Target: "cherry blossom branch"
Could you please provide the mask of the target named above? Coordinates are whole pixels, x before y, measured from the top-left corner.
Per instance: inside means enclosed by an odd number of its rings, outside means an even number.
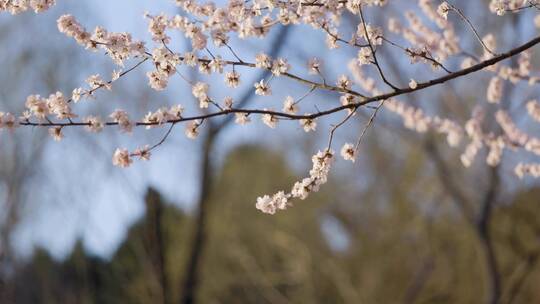
[[[202,123],[207,122],[209,130],[223,125],[213,124],[211,118],[224,117],[223,122],[228,122],[235,118],[235,122],[242,125],[251,121],[253,115],[258,115],[267,126],[275,128],[280,120],[298,120],[306,133],[315,130],[318,118],[344,111],[348,114],[331,127],[327,148],[312,157],[313,166],[306,178],[294,184],[291,191],[280,191],[271,197],[266,195],[257,199],[256,207],[267,213],[273,213],[290,205],[289,199],[296,198],[304,199],[326,182],[334,154],[331,147],[335,132],[347,122],[363,106],[374,110],[358,137],[356,145],[346,144],[341,151],[343,158],[353,161],[364,136],[382,107],[401,116],[405,127],[421,132],[434,131],[446,135],[449,146],[456,147],[465,133],[471,141],[462,155],[462,163],[467,167],[481,147],[489,148],[487,162],[491,167],[499,164],[504,146],[522,148],[540,156],[540,141],[519,130],[507,113],[499,109],[493,116],[505,133],[484,133],[476,113],[463,127],[451,119],[427,115],[423,110],[401,102],[395,97],[403,96],[454,80],[482,70],[495,74],[488,84],[486,100],[494,105],[501,101],[506,80],[514,84],[521,80],[528,80],[530,85],[540,82],[540,77],[531,76],[531,53],[526,51],[540,42],[538,37],[505,53],[495,54],[496,36],[491,33],[482,38],[472,23],[459,8],[444,2],[438,5],[428,0],[418,1],[419,10],[408,10],[402,14],[410,25],[404,28],[396,17],[388,19],[388,31],[402,36],[411,46],[406,48],[383,36],[384,28],[367,24],[364,14],[368,8],[384,7],[388,1],[357,0],[320,1],[316,0],[294,1],[230,1],[219,7],[212,3],[200,4],[196,1],[176,0],[176,4],[185,12],[171,16],[164,13],[144,16],[149,20],[148,28],[155,46],[147,50],[145,41],[135,41],[129,32],[110,32],[99,26],[89,33],[71,14],[63,15],[56,21],[59,31],[72,38],[80,45],[92,50],[102,49],[118,65],[124,67],[125,62],[132,58],[143,58],[140,62],[122,73],[114,71],[111,81],[105,82],[98,74],[88,77],[89,90],[75,89],[67,102],[61,91],[42,99],[39,95],[30,95],[25,102],[26,110],[20,119],[9,113],[0,113],[0,127],[11,129],[18,126],[50,127],[49,132],[55,140],[61,139],[63,127],[82,126],[93,132],[98,132],[107,126],[118,126],[122,132],[131,132],[134,126],[150,128],[168,125],[168,130],[155,145],[130,153],[125,149],[116,149],[112,163],[124,168],[130,165],[132,156],[148,159],[151,150],[164,143],[177,123],[186,122],[186,136],[196,138]],[[69,103],[103,88],[110,89],[112,82],[137,68],[150,58],[154,68],[146,73],[150,87],[158,91],[166,89],[171,77],[179,74],[191,87],[191,92],[199,102],[200,113],[185,116],[183,106],[163,107],[147,114],[143,119],[131,120],[126,111],[117,108],[109,117],[113,120],[104,122],[98,116],[89,116],[77,121]],[[291,66],[286,58],[273,58],[263,53],[257,54],[254,63],[247,62],[228,44],[232,36],[241,39],[267,37],[272,28],[294,26],[298,24],[307,25],[326,34],[326,41],[330,49],[338,48],[340,42],[358,48],[357,56],[348,66],[358,90],[348,75],[342,72],[334,85],[328,83],[322,72],[323,62],[316,57],[308,61],[308,73],[319,76],[316,81],[291,73]],[[261,70],[264,76],[254,84],[256,95],[267,96],[272,94],[270,84],[280,77],[309,86],[309,91],[295,101],[290,95],[286,97],[281,111],[263,108],[248,109],[243,101],[237,104],[229,96],[220,103],[209,96],[209,84],[203,81],[192,81],[183,76],[178,69],[183,65],[198,69],[201,74],[222,74],[226,68],[232,67],[232,71],[225,71],[224,80],[228,87],[235,88],[240,85],[241,77],[238,67]],[[420,83],[412,78],[407,87],[396,86],[387,78],[380,60],[393,60],[380,57],[379,46],[386,44],[400,49],[413,62],[430,63],[434,69],[442,68],[447,74]],[[464,52],[452,22],[447,19],[449,10],[456,12],[483,47],[483,56],[477,56]],[[321,110],[315,105],[316,113],[298,113],[300,102],[312,94],[316,90],[339,94],[340,104]],[[0,10],[15,14],[31,9],[39,13],[55,4],[54,0],[1,2]],[[346,15],[357,16],[360,20],[349,42],[339,36],[340,20]],[[521,0],[491,0],[488,8],[499,16],[526,3]],[[169,31],[181,32],[191,44],[191,50],[181,54],[173,51]],[[516,170],[517,176],[531,175],[540,177],[540,165],[521,163]],[[451,71],[442,64],[448,59],[465,55],[460,70]],[[519,53],[518,68],[508,65],[494,65]],[[361,67],[374,64],[377,78],[365,75]],[[528,102],[529,114],[536,119],[540,114],[535,102]],[[425,24],[418,11],[422,12],[436,27]],[[222,60],[223,52],[234,60]],[[391,90],[386,92],[378,86],[389,86]],[[209,39],[219,51],[211,50]],[[540,17],[533,23],[540,28]],[[536,7],[536,0],[528,4]]]
[[[427,51],[421,52],[415,52],[415,51],[408,48],[402,46],[394,42],[383,36],[379,37],[385,42],[389,44],[402,50],[412,57],[417,56],[422,58],[432,63],[434,66],[442,68],[442,69],[449,74],[453,72],[451,71],[442,64],[442,63],[435,59]]]
[[[357,141],[354,150],[358,151],[364,137],[367,131],[373,123],[380,109],[384,103],[385,100],[381,100],[370,117],[368,121],[363,128]]]
[[[140,66],[148,60],[151,58],[149,57],[145,57],[134,65],[128,69],[122,72],[117,75],[112,79],[104,83],[100,84],[93,88],[85,92],[80,96],[86,95],[91,96],[97,91],[103,88],[106,88],[113,84],[112,83],[138,68]],[[65,102],[70,103],[74,101],[74,97],[71,97]]]
[[[337,107],[311,114],[292,114],[278,111],[255,109],[225,109],[222,111],[180,118],[168,121],[165,123],[174,123],[205,119],[236,113],[253,114],[266,114],[288,119],[292,120],[309,119],[314,119],[348,109],[353,110],[365,105],[375,102],[426,89],[436,85],[442,84],[448,81],[465,76],[484,69],[497,63],[514,56],[540,43],[540,37],[537,37],[524,44],[499,55],[481,62],[468,68],[462,69],[444,76],[420,83],[414,88],[409,87],[399,88],[392,92],[382,94],[366,98],[358,102]],[[88,126],[92,123],[84,122],[40,122],[22,121],[19,125],[28,126],[53,127]],[[311,84],[319,88],[331,91],[342,91],[341,88],[326,85],[320,86],[316,84]],[[151,126],[163,124],[158,122],[136,122],[135,126]],[[346,90],[347,93],[360,97],[364,96],[351,90]],[[114,126],[120,124],[117,122],[106,122],[105,126]],[[255,64],[245,63],[243,65],[251,66]]]
[[[388,81],[384,74],[380,65],[378,61],[377,56],[375,50],[371,41],[370,35],[367,28],[363,13],[362,7],[360,6],[359,10],[359,14],[363,28],[365,33],[365,37],[368,43],[369,47],[370,50],[373,56],[374,65],[375,65],[381,78],[382,78],[383,82],[392,88],[392,89],[397,90],[398,88]]]
[[[507,9],[504,11],[509,12],[516,12],[527,9],[531,8],[535,8],[538,10],[540,10],[540,5],[530,0],[527,1],[529,4],[516,8],[511,9]]]
[[[330,150],[332,146],[332,142],[334,137],[334,134],[338,128],[339,128],[343,125],[356,113],[357,109],[354,109],[341,121],[337,124],[333,126],[332,127],[329,133],[329,138],[327,148],[327,150]]]
[[[476,29],[472,23],[464,14],[461,9],[460,9],[449,3],[447,3],[452,10],[456,12],[461,19],[466,22],[468,26],[471,30],[476,38],[485,50],[489,53],[494,56],[498,55],[490,49],[485,43],[478,33]]]

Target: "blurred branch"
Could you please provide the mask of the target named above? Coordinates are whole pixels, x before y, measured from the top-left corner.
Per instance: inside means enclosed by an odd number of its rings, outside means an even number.
[[[506,302],[508,304],[512,304],[521,290],[526,281],[526,280],[533,271],[535,267],[540,259],[540,250],[536,250],[528,255],[523,266],[523,270],[516,280],[510,282],[508,289],[508,294]]]
[[[435,264],[434,259],[431,257],[424,261],[424,262],[413,278],[413,280],[410,286],[407,290],[403,302],[405,304],[414,304],[422,290],[429,279],[435,268]]]
[[[482,202],[480,213],[477,220],[476,229],[482,248],[487,269],[487,288],[488,296],[485,303],[496,304],[500,302],[501,292],[501,277],[496,258],[496,253],[489,227],[490,222],[492,217],[492,213],[497,194],[497,190],[499,183],[499,177],[497,167],[494,167],[489,169],[489,182],[487,190],[485,192]]]
[[[147,221],[146,225],[148,241],[148,249],[154,270],[155,270],[160,287],[162,301],[161,303],[166,304],[171,303],[171,299],[167,269],[167,261],[166,256],[167,249],[165,237],[163,218],[163,204],[158,193],[151,189],[148,193],[145,200],[147,208]]]
[[[496,253],[489,228],[492,217],[492,212],[497,196],[497,190],[499,183],[498,171],[496,167],[489,170],[489,183],[482,198],[479,213],[476,217],[472,207],[472,203],[460,189],[436,146],[432,140],[428,140],[425,145],[427,154],[430,156],[435,165],[438,177],[441,182],[443,188],[450,196],[459,208],[463,215],[474,229],[480,243],[485,263],[486,270],[487,290],[486,303],[492,304],[496,304],[500,302],[501,292],[501,277],[498,266],[496,257]]]
[[[257,262],[257,259],[250,253],[248,249],[239,242],[235,242],[234,247],[234,252],[238,261],[245,270],[245,273],[251,278],[251,282],[254,286],[256,288],[260,290],[260,294],[270,303],[288,303],[288,301],[284,294],[275,287],[275,282],[272,282],[269,277],[262,275],[263,271],[261,267]],[[280,282],[281,285],[287,282]]]
[[[437,177],[439,180],[443,189],[446,190],[459,209],[462,214],[469,223],[474,224],[474,212],[472,208],[469,204],[466,196],[461,190],[459,186],[452,177],[451,171],[444,160],[433,139],[428,139],[425,143],[424,147],[427,154],[431,159],[435,166]]]

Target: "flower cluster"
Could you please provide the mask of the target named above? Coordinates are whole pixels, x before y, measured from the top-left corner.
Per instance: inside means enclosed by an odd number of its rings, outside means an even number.
[[[60,32],[75,39],[80,44],[91,50],[95,50],[99,47],[105,50],[106,52],[116,64],[123,66],[124,61],[132,57],[136,57],[145,55],[146,50],[142,41],[133,41],[131,35],[128,33],[111,33],[102,27],[96,27],[93,33],[88,32],[72,15],[62,15],[57,21],[57,25]]]
[[[284,191],[280,191],[271,197],[267,195],[257,198],[256,208],[265,213],[273,214],[278,210],[283,210],[290,206],[289,198],[297,198],[304,200],[308,197],[310,193],[319,191],[321,185],[326,183],[334,155],[333,151],[329,150],[320,151],[312,157],[313,166],[309,172],[309,176],[295,183],[290,193],[285,193]]]
[[[402,119],[405,127],[420,133],[424,133],[430,130],[433,130],[439,133],[446,135],[447,141],[451,147],[455,147],[459,145],[463,136],[463,128],[457,123],[449,119],[443,118],[436,116],[433,117],[426,115],[422,109],[407,105],[404,103],[394,99],[390,99],[385,102],[385,108],[399,115]]]
[[[478,152],[483,146],[483,140],[485,136],[482,130],[482,124],[484,120],[485,116],[485,112],[481,107],[476,106],[472,113],[472,117],[466,122],[465,127],[466,132],[471,141],[466,147],[461,157],[461,162],[466,168],[471,166]]]
[[[503,131],[503,134],[497,136],[493,132],[485,133],[482,129],[482,125],[486,115],[484,110],[480,107],[476,107],[471,118],[466,124],[466,132],[471,140],[461,157],[461,161],[465,167],[469,167],[480,149],[485,146],[489,149],[486,160],[486,163],[491,166],[496,166],[501,162],[503,153],[506,148],[514,149],[519,148],[540,156],[540,139],[530,136],[518,128],[506,111],[502,110],[498,110],[495,114],[495,119]],[[524,174],[517,174],[522,178]],[[516,169],[516,172],[523,172]]]
[[[487,98],[488,102],[493,103],[499,103],[502,97],[503,91],[503,82],[501,78],[497,77],[493,77],[490,82],[487,91]]]
[[[531,164],[519,163],[515,168],[515,173],[519,178],[523,178],[524,176],[529,175],[536,178],[540,178],[540,164]]]
[[[13,15],[18,14],[24,12],[28,10],[32,10],[36,13],[40,13],[47,10],[56,4],[56,0],[4,0],[0,2],[0,12],[7,11]]]
[[[180,59],[179,55],[171,52],[164,47],[155,48],[152,53],[152,58],[154,65],[156,69],[147,73],[147,76],[149,80],[149,85],[154,89],[159,91],[165,89],[167,86],[169,77],[175,74],[177,65],[180,64]]]
[[[538,101],[534,100],[529,100],[531,101],[528,101],[526,106],[529,114],[532,118],[538,122],[540,122],[540,104]]]
[[[150,148],[147,146],[135,149],[131,154],[126,148],[117,148],[113,155],[112,161],[113,165],[123,168],[129,167],[133,163],[132,157],[137,157],[142,160],[149,160],[151,155]]]
[[[489,7],[490,11],[500,16],[504,16],[507,12],[519,10],[524,7],[537,5],[540,3],[536,0],[491,0]]]
[[[61,92],[59,92],[50,95],[48,98],[42,98],[38,95],[31,95],[27,98],[25,106],[28,110],[23,113],[23,117],[28,120],[33,117],[37,119],[42,121],[48,119],[48,115],[54,115],[58,119],[69,119],[77,117],[77,115],[73,114],[72,110],[64,96]]]
[[[165,107],[161,107],[161,108],[154,112],[148,112],[145,116],[142,122],[148,130],[149,129],[160,126],[164,124],[177,121],[182,118],[182,114],[184,110],[183,105],[175,105],[169,108]]]

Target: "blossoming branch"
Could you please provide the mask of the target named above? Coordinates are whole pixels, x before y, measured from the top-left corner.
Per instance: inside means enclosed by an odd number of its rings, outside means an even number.
[[[112,163],[120,167],[129,167],[135,158],[149,161],[152,151],[166,141],[176,125],[183,124],[187,138],[196,139],[206,120],[233,115],[237,125],[248,125],[255,118],[274,130],[281,121],[297,121],[306,133],[317,129],[317,120],[323,117],[335,117],[340,121],[328,131],[328,145],[312,157],[313,166],[308,176],[295,183],[289,191],[282,191],[257,198],[256,208],[269,214],[288,208],[294,199],[305,199],[327,181],[331,165],[335,158],[334,135],[339,128],[358,118],[355,113],[363,107],[372,109],[372,114],[356,138],[339,149],[343,160],[355,162],[364,136],[382,110],[398,115],[406,128],[422,133],[433,131],[444,135],[450,147],[458,148],[467,140],[460,160],[465,167],[471,166],[479,151],[485,147],[488,151],[486,163],[491,166],[499,166],[504,150],[521,151],[540,156],[540,139],[521,131],[501,102],[505,87],[523,82],[533,86],[540,81],[539,76],[533,73],[531,48],[540,43],[540,37],[530,37],[529,41],[507,50],[498,49],[496,33],[480,33],[473,22],[459,7],[449,1],[420,0],[407,2],[411,9],[394,18],[388,18],[386,24],[375,24],[369,21],[369,11],[386,10],[389,1],[383,0],[231,0],[220,6],[212,2],[176,0],[175,4],[183,10],[183,14],[145,14],[152,41],[135,40],[130,33],[111,32],[100,26],[90,31],[72,15],[66,14],[57,19],[58,30],[90,51],[101,51],[112,59],[117,69],[108,77],[90,75],[85,85],[74,89],[68,97],[60,91],[45,97],[38,95],[28,95],[23,113],[0,113],[0,127],[10,129],[27,126],[47,127],[54,140],[62,140],[65,128],[78,126],[96,134],[106,127],[117,127],[120,132],[131,133],[134,127],[149,128],[168,127],[167,131],[158,143],[132,149],[120,148],[113,152]],[[179,77],[188,83],[199,108],[199,112],[187,113],[183,104],[151,110],[144,117],[132,118],[125,109],[116,109],[105,119],[96,115],[79,117],[76,104],[92,97],[100,90],[111,90],[118,79],[142,67],[151,62],[152,68],[146,72],[149,86],[156,91],[166,90],[172,77]],[[296,74],[288,59],[260,53],[252,58],[241,58],[231,44],[231,37],[242,39],[267,39],[273,28],[301,25],[307,25],[314,31],[323,33],[326,38],[324,42],[329,49],[349,48],[355,50],[355,57],[342,59],[349,62],[336,79],[329,79],[325,72],[325,62],[320,58],[311,58],[303,68],[304,73]],[[492,78],[486,86],[485,103],[476,105],[467,122],[460,123],[449,118],[429,115],[423,110],[406,103],[400,97],[457,79],[466,77],[481,71],[489,73]],[[189,67],[201,74],[222,74],[225,85],[232,90],[246,88],[265,98],[273,98],[272,85],[279,78],[304,85],[308,92],[300,97],[286,96],[279,109],[238,106],[231,96],[219,101],[210,94],[210,84],[203,81],[192,82],[178,71],[181,66]],[[386,60],[382,48],[397,50],[414,65],[427,65],[434,73],[421,82],[410,74],[407,86],[401,86],[393,82],[382,64]],[[540,9],[539,0],[493,0],[484,8],[492,13],[493,18]],[[17,14],[30,10],[40,14],[55,5],[55,0],[0,0],[0,11]],[[316,90],[333,92],[339,104],[319,109],[312,113],[302,111],[302,103]],[[529,175],[540,178],[540,163],[518,163],[514,168],[519,178]],[[462,42],[465,38],[455,30],[455,22],[463,23],[468,36],[482,51],[477,54],[466,50]],[[243,68],[268,71],[269,76],[254,83],[245,83],[242,77]],[[536,122],[540,122],[540,102],[530,99],[521,110]],[[183,52],[174,49],[171,33],[182,33],[191,44],[190,50]],[[346,28],[341,21],[345,16],[352,16],[357,23],[355,29]],[[484,120],[495,120],[501,132],[486,130]],[[540,15],[530,21],[530,27],[540,27]],[[517,57],[516,64],[502,62],[513,57]],[[219,54],[209,51],[210,44],[219,50]],[[457,59],[461,62],[458,68],[451,68]],[[494,107],[495,111],[485,111],[489,107]]]

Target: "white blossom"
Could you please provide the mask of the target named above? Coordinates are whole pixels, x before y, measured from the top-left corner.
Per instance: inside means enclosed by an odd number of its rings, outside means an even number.
[[[358,64],[360,65],[364,65],[371,64],[373,59],[372,53],[370,49],[368,48],[362,48],[358,53],[358,58],[357,56]]]
[[[271,95],[271,90],[267,83],[264,82],[264,79],[261,79],[260,81],[254,84],[255,90],[256,88],[255,92],[257,95],[264,96]]]
[[[255,59],[256,59],[256,67],[266,69],[268,69],[272,67],[272,63],[271,59],[268,55],[261,53],[257,55]]]
[[[352,144],[348,143],[344,144],[341,150],[341,155],[345,160],[349,160],[353,162],[355,161],[356,157],[356,150]]]
[[[191,139],[195,139],[199,134],[198,127],[199,129],[200,123],[199,121],[190,121],[186,126],[185,133],[187,137]]]
[[[308,70],[309,74],[319,74],[321,71],[322,66],[322,62],[317,58],[311,58],[308,62]]]
[[[226,85],[232,88],[235,88],[239,86],[240,82],[240,74],[235,71],[231,71],[233,72],[227,72],[225,75],[225,81]]]
[[[274,128],[276,128],[278,121],[277,117],[275,115],[271,114],[264,114],[260,117],[262,117],[262,122],[269,127],[273,129]],[[267,110],[266,108],[265,111]]]
[[[501,78],[497,77],[493,77],[490,82],[488,87],[487,94],[487,98],[488,102],[493,103],[499,103],[502,97],[503,89],[503,83]]]
[[[48,132],[51,137],[56,141],[60,141],[62,140],[64,136],[62,132],[62,128],[57,126],[58,127],[52,127],[48,129]]]
[[[275,76],[279,76],[283,74],[287,73],[290,68],[290,64],[288,63],[286,59],[282,58],[277,58],[279,59],[274,60],[272,64],[272,69],[271,67],[272,72]]]
[[[445,1],[438,6],[437,12],[440,16],[446,20],[448,17],[448,12],[449,12],[451,8],[449,4]]]
[[[514,172],[519,178],[523,178],[528,175],[533,177],[536,178],[540,178],[540,164],[534,164],[528,163],[530,164],[524,163],[519,163],[515,168]]]
[[[315,131],[316,129],[317,124],[315,120],[316,119],[307,118],[306,119],[302,119],[299,121],[305,132]],[[311,114],[307,114],[305,115],[309,115]]]
[[[148,145],[143,146],[145,147],[140,147],[135,149],[132,155],[135,156],[137,156],[140,160],[144,160],[147,161],[150,159],[151,155],[150,149]]]
[[[414,79],[411,79],[409,83],[409,88],[413,89],[413,90],[417,88],[418,84],[417,83]]]
[[[116,109],[110,116],[114,122],[118,123],[119,128],[124,132],[129,133],[131,133],[133,128],[133,124],[129,118],[128,114],[124,110]]]
[[[283,111],[288,114],[296,114],[298,110],[298,107],[295,102],[292,96],[287,96],[284,101],[283,106]]]
[[[120,167],[125,168],[130,166],[132,162],[130,155],[127,149],[125,149],[117,148],[114,153],[113,156],[112,161],[113,165]]]
[[[248,115],[247,113],[243,113],[239,112],[235,114],[235,123],[239,124],[240,125],[244,125],[250,122],[251,120]]]
[[[87,116],[84,120],[84,122],[88,124],[86,127],[87,130],[91,132],[97,133],[102,131],[104,126],[104,124],[100,117],[96,116]]]

